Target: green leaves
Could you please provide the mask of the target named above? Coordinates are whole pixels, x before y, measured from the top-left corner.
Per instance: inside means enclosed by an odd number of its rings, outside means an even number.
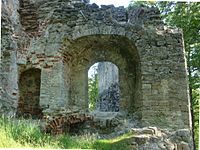
[[[200,3],[194,2],[159,2],[158,6],[163,14],[164,19],[167,24],[175,27],[182,28],[183,32],[185,47],[185,48],[187,55],[187,60],[188,72],[190,93],[191,103],[192,107],[191,107],[193,118],[194,138],[196,142],[196,146],[198,147],[198,139],[199,131],[198,127],[199,121],[199,105],[200,93],[199,95],[200,87]]]
[[[98,93],[98,75],[96,70],[98,69],[96,67],[92,68],[94,69],[94,74],[92,76],[88,78],[88,87],[89,103],[89,107],[90,111],[94,110],[97,99]]]

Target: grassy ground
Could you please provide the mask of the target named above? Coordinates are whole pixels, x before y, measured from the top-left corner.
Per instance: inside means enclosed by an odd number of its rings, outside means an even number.
[[[13,121],[13,120],[2,117],[0,117],[0,148],[53,148],[74,149],[87,149],[108,150],[129,150],[130,148],[127,142],[126,138],[130,137],[129,133],[123,135],[112,139],[106,140],[104,140],[96,139],[95,136],[90,135],[78,136],[61,135],[57,137],[49,136],[51,135],[41,133],[39,128],[38,127],[38,123],[27,123],[27,121],[23,120]]]

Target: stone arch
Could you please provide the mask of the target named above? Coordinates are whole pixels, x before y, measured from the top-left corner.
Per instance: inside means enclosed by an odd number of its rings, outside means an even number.
[[[141,27],[133,25],[134,24],[125,25],[118,23],[119,24],[113,23],[115,25],[100,25],[97,27],[85,26],[83,25],[78,28],[75,28],[71,34],[71,38],[66,40],[66,42],[64,42],[64,46],[70,47],[74,42],[75,41],[84,37],[97,36],[119,37],[126,39],[126,41],[127,41],[132,44],[132,45],[131,49],[135,49],[131,55],[135,55],[133,56],[138,58],[137,59],[141,60],[143,59],[141,56],[144,51],[140,46],[142,45],[140,39],[142,39],[142,42],[146,43],[147,42],[146,39],[148,35],[148,33]],[[140,45],[139,48],[138,45],[139,45]],[[131,54],[131,51],[130,52]]]
[[[42,111],[39,105],[40,97],[40,93],[41,75],[41,70],[36,68],[31,68],[29,69],[24,71],[20,74],[19,81],[19,95],[18,106],[17,111],[19,116],[28,117],[32,116],[34,118],[40,118],[42,114]]]
[[[97,35],[113,35],[124,36],[128,38],[130,38],[127,31],[126,32],[126,28],[122,26],[119,23],[118,26],[110,26],[106,25],[108,26],[102,25],[104,26],[99,25],[99,27],[92,27],[92,28],[88,26],[79,26],[81,27],[74,30],[73,31],[72,35],[72,39],[75,40],[82,37],[86,36]]]
[[[74,40],[68,45],[63,53],[65,60],[67,59],[66,65],[67,63],[68,67],[66,68],[72,68],[71,77],[72,77],[71,82],[71,88],[70,92],[71,96],[70,98],[71,104],[75,104],[81,107],[86,108],[88,107],[87,84],[87,72],[91,65],[99,61],[109,61],[117,65],[119,69],[119,80],[121,81],[120,85],[121,93],[121,99],[120,103],[121,111],[129,111],[127,112],[135,111],[140,108],[142,103],[140,100],[140,94],[139,92],[141,79],[140,72],[140,62],[138,53],[133,41],[124,36],[118,35],[107,35],[103,34],[103,35],[96,34],[94,35],[84,36]]]

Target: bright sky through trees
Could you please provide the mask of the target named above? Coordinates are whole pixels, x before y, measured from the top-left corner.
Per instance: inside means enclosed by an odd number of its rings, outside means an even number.
[[[128,5],[129,5],[131,0],[90,0],[90,3],[95,3],[100,6],[101,5],[108,5],[112,4],[116,7],[121,6],[128,7]],[[176,1],[189,2],[187,1],[194,2],[199,2],[200,0],[174,0]],[[171,1],[169,0],[157,0],[160,1]],[[153,0],[147,0],[150,1],[155,1]]]
[[[96,63],[92,65],[88,71],[88,77],[91,78],[93,76],[95,76],[93,75],[97,73],[98,63]]]
[[[108,5],[112,4],[116,7],[121,6],[127,7],[129,5],[130,1],[131,0],[90,0],[90,3],[95,3],[100,6],[101,5]]]

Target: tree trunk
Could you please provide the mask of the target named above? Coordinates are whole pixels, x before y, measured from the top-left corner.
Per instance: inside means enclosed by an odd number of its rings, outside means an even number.
[[[195,115],[194,117],[193,103],[193,99],[192,95],[193,95],[192,91],[193,87],[192,89],[192,83],[191,79],[192,77],[191,62],[191,55],[190,46],[188,45],[186,46],[188,53],[187,60],[188,70],[189,84],[189,90],[190,102],[191,106],[190,104],[191,113],[192,125],[192,130],[193,144],[194,150],[196,150],[196,146],[194,138],[195,133],[194,130],[194,119]]]

